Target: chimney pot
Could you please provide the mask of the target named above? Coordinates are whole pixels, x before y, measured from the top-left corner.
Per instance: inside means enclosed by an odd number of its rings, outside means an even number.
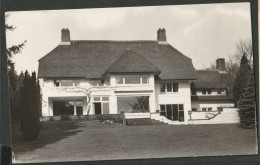
[[[70,42],[70,32],[68,28],[67,29],[63,28],[61,31],[61,42]]]
[[[157,32],[157,39],[160,43],[160,41],[166,42],[166,31],[163,27],[163,29],[159,28],[159,30]]]
[[[216,69],[219,71],[226,71],[225,59],[223,58],[218,58],[216,61]]]

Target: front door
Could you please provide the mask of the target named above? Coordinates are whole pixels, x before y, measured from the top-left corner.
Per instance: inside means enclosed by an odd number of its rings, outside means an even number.
[[[101,114],[101,103],[100,102],[96,102],[95,104],[94,102],[95,114]]]

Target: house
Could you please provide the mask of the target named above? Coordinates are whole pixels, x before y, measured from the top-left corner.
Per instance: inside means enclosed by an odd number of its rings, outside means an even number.
[[[216,88],[205,82],[203,76],[212,75],[202,71],[196,71],[193,66],[191,59],[184,55],[169,44],[166,39],[166,32],[164,28],[157,31],[157,40],[149,41],[144,40],[134,41],[87,40],[70,40],[70,31],[67,29],[62,29],[61,34],[61,43],[50,52],[39,60],[39,65],[38,76],[42,90],[42,116],[71,115],[81,115],[114,114],[140,112],[164,116],[175,123],[188,124],[190,110],[200,110],[204,111],[204,101],[213,105],[211,106],[205,106],[207,111],[217,107],[214,102],[216,97],[206,101],[204,95],[206,89],[206,96],[215,95],[216,92],[223,96],[226,94],[224,85]],[[225,73],[214,72],[217,77]],[[196,89],[196,98],[193,94]]]

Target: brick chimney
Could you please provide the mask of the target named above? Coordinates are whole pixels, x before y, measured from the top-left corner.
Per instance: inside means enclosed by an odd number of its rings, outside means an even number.
[[[69,29],[64,29],[64,27],[61,31],[61,44],[68,45],[70,44],[70,33]]]
[[[218,58],[216,61],[216,69],[221,72],[225,72],[226,70],[225,59],[223,58]]]
[[[166,31],[163,27],[163,29],[159,29],[157,32],[157,41],[160,42],[166,42],[167,41],[166,38]]]

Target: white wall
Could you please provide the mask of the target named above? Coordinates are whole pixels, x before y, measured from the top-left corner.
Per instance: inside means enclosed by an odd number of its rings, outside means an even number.
[[[184,123],[187,124],[188,122],[189,117],[188,115],[188,111],[191,110],[191,98],[190,85],[189,81],[177,81],[179,87],[178,92],[168,93],[161,93],[160,90],[160,82],[156,82],[155,85],[156,93],[155,91],[156,98],[156,102],[157,102],[156,106],[156,110],[158,110],[160,109],[159,105],[162,104],[183,104],[184,106],[184,119],[185,119]],[[171,83],[173,83],[172,81]]]
[[[191,106],[193,108],[197,108],[197,111],[202,111],[202,108],[205,108],[212,107],[213,112],[215,110],[217,110],[217,107],[226,107],[224,108],[230,107],[234,107],[234,103],[230,102],[226,102],[212,101],[192,101]]]

